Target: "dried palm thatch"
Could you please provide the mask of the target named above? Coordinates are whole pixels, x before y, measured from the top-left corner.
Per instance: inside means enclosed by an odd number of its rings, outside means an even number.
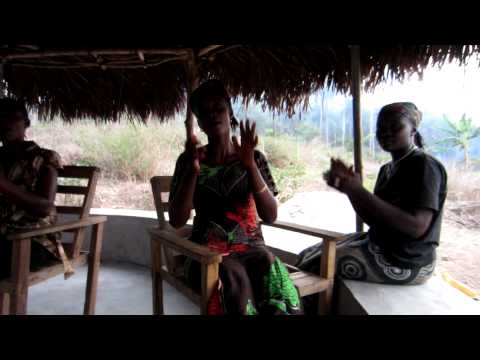
[[[43,49],[33,46],[0,47],[0,58],[2,62],[2,71],[7,91],[12,95],[22,99],[48,117],[59,116],[68,121],[75,118],[93,118],[106,121],[116,121],[122,113],[145,120],[150,114],[165,120],[182,110],[185,106],[187,90],[192,84],[191,63],[195,66],[196,82],[215,77],[224,82],[233,96],[241,96],[247,100],[255,100],[271,110],[284,111],[291,115],[297,105],[308,106],[308,97],[312,92],[325,87],[335,88],[342,93],[349,93],[351,79],[349,46],[313,44],[300,46],[216,45],[199,48],[193,48],[181,46],[151,49]],[[414,45],[383,46],[361,46],[361,74],[366,90],[372,89],[387,78],[401,80],[408,74],[417,73],[421,76],[428,63],[441,65],[447,61],[457,60],[464,63],[471,54],[479,52],[480,46],[451,45],[447,46]]]

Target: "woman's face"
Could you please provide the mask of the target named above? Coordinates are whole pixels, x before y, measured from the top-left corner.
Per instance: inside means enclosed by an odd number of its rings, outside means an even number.
[[[23,140],[25,136],[26,124],[25,118],[21,113],[16,113],[0,119],[0,141],[4,144],[7,142],[11,142]]]
[[[411,146],[415,132],[415,130],[410,121],[404,117],[399,118],[396,116],[387,116],[389,115],[380,117],[377,122],[376,136],[379,143],[383,150],[390,152],[397,151]]]
[[[208,97],[201,101],[198,107],[198,120],[200,128],[209,136],[217,136],[229,134],[230,128],[230,109],[228,103],[224,98],[216,96]]]

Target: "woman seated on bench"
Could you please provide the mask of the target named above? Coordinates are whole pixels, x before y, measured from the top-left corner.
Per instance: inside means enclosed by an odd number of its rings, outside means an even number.
[[[331,159],[331,168],[325,175],[327,183],[347,195],[356,212],[369,226],[369,233],[355,233],[338,245],[336,258],[337,266],[337,275],[344,278],[378,283],[399,284],[421,284],[430,278],[434,270],[436,255],[436,248],[439,244],[442,212],[447,192],[447,174],[441,163],[423,150],[423,141],[417,129],[421,120],[421,114],[413,103],[393,103],[382,108],[378,116],[376,135],[381,147],[392,155],[392,161],[381,167],[373,194],[362,186],[360,176],[340,160]],[[305,270],[316,271],[320,250],[317,245],[303,251],[300,255],[299,267]]]
[[[238,123],[233,114],[230,98],[222,83],[214,79],[204,83],[192,93],[190,104],[200,127],[208,137],[208,145],[197,148],[198,141],[194,134],[187,140],[186,148],[177,161],[170,192],[169,222],[176,228],[184,227],[189,217],[193,204],[196,212],[191,240],[204,245],[224,255],[219,271],[220,283],[218,289],[209,300],[208,314],[297,314],[301,312],[299,296],[284,265],[266,249],[256,214],[265,222],[274,222],[277,215],[277,204],[275,198],[277,191],[264,155],[255,149],[258,142],[254,124],[240,124],[241,134],[241,146],[236,137],[231,138],[231,130],[237,127]],[[197,262],[188,259],[185,273],[193,288],[198,290],[200,286],[200,268]]]
[[[11,272],[12,242],[5,238],[9,233],[18,232],[26,229],[52,225],[56,219],[54,202],[56,193],[57,181],[57,171],[61,166],[60,156],[54,151],[43,149],[33,142],[25,140],[25,133],[30,124],[27,111],[23,103],[13,99],[5,98],[0,100],[0,140],[3,145],[0,149],[0,279],[10,278]],[[67,261],[61,244],[59,240],[60,234],[56,234],[49,236],[40,236],[32,239],[31,250],[31,270],[35,270],[48,262],[63,258],[66,269],[66,274],[71,274],[72,270]]]

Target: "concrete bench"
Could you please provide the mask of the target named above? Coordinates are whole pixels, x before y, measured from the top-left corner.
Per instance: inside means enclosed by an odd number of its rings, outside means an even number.
[[[480,315],[480,301],[476,301],[449,285],[438,276],[434,276],[424,284],[407,286],[377,284],[346,280],[338,280],[338,313],[344,315],[463,315]]]
[[[377,284],[337,279],[335,285],[335,296],[334,300],[339,314],[364,315],[408,315],[473,314],[480,315],[480,301],[475,301],[450,285],[439,277],[435,276],[426,283],[422,285],[405,286]],[[296,234],[281,230],[265,227],[263,231],[267,245],[272,246],[285,252],[281,258],[288,263],[295,263],[298,253],[305,248],[318,242],[318,239],[306,235]]]

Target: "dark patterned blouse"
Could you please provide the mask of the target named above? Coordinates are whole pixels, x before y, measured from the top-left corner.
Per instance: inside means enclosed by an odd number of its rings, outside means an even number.
[[[21,154],[15,159],[11,159],[5,152],[2,146],[0,149],[0,172],[11,182],[24,190],[34,193],[36,192],[38,178],[42,168],[47,165],[58,169],[62,168],[62,160],[57,152],[39,147],[34,141],[24,141]],[[57,217],[55,207],[48,216],[41,218],[30,214],[20,207],[15,205],[0,193],[0,241],[7,241],[2,238],[7,234],[28,229],[43,227],[55,224]],[[39,243],[54,255],[58,259],[62,261],[65,269],[65,277],[70,276],[74,271],[66,256],[62,245],[60,241],[61,237],[61,233],[53,233],[48,235],[38,236],[31,239]]]

